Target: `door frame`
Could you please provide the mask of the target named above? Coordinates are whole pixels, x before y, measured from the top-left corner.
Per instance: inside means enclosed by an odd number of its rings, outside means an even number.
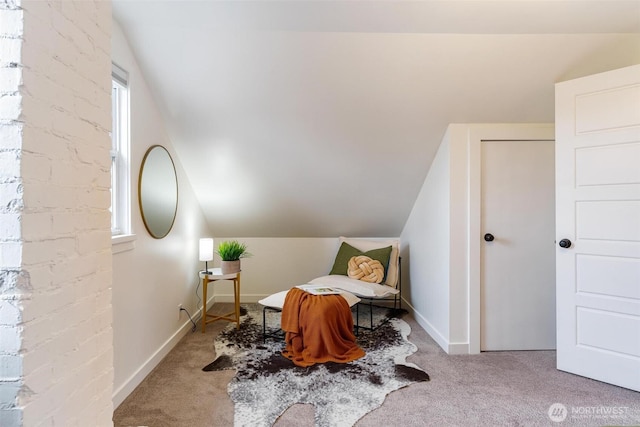
[[[482,141],[490,141],[544,140],[555,141],[555,128],[553,123],[538,123],[536,124],[486,124],[470,125],[467,136],[468,168],[468,204],[469,208],[468,217],[468,276],[468,332],[469,354],[479,354],[481,333],[480,325],[481,319],[481,267],[480,254],[482,241],[481,235],[481,145]]]

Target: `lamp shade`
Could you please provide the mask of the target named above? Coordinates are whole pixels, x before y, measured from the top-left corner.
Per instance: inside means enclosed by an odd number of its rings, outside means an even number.
[[[213,238],[201,238],[199,241],[199,261],[208,261],[213,260],[214,246],[214,242]]]

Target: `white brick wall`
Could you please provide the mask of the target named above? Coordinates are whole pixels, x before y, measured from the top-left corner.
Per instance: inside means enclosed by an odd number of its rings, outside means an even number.
[[[0,0],[0,216],[0,426],[26,425],[101,426],[112,425],[113,352],[112,344],[110,201],[109,188],[111,104],[110,91],[110,52],[111,2],[100,0]]]
[[[18,6],[5,0],[0,0],[0,425],[5,426],[21,425],[22,419],[22,411],[17,405],[19,392],[23,384],[23,361],[20,355],[22,340],[21,313],[20,309],[23,297],[19,287],[26,281],[20,281],[21,273],[22,247],[21,236],[22,184],[20,176],[19,161],[22,144],[22,125],[19,121],[21,110],[21,97],[19,89],[22,79],[22,70],[20,62],[23,13]]]

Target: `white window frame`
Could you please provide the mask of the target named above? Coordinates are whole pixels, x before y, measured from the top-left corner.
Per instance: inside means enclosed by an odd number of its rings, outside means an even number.
[[[130,175],[130,145],[129,86],[128,72],[117,65],[112,63],[112,129],[111,136],[112,140],[111,155],[111,221],[112,243],[122,243],[131,241],[133,237],[131,227],[131,196]]]

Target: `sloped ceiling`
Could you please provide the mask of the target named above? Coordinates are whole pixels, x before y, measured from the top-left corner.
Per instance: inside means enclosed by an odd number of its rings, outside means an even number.
[[[164,114],[167,129],[215,236],[269,237],[399,236],[448,124],[490,122],[554,122],[554,83],[640,62],[640,1],[433,1],[196,1],[114,0],[114,19],[121,25]]]

